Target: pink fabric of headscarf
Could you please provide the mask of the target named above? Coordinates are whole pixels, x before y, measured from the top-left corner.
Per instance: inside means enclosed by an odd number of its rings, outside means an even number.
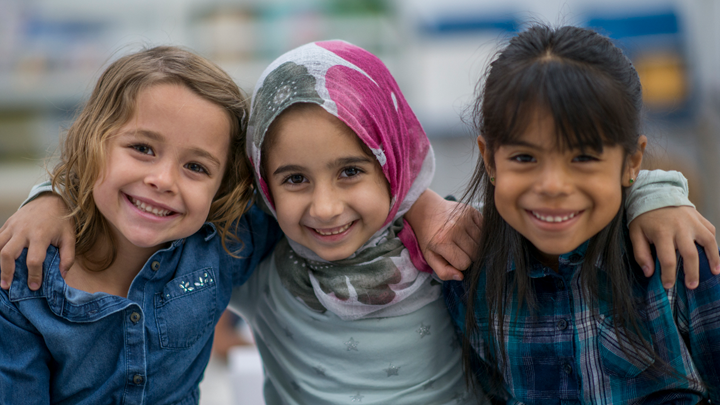
[[[274,214],[274,207],[267,186],[260,175],[261,147],[268,127],[281,112],[294,103],[316,103],[348,125],[374,153],[390,186],[392,206],[385,222],[386,227],[405,213],[430,184],[434,170],[434,158],[429,140],[390,72],[380,59],[363,49],[343,41],[334,40],[307,44],[285,54],[272,63],[262,75],[253,94],[252,110],[248,133],[248,153],[252,160],[264,199]],[[421,253],[412,229],[407,224],[398,236],[409,251],[413,263],[421,271],[431,272]]]
[[[402,217],[429,185],[434,171],[434,158],[429,141],[391,74],[379,58],[360,48],[342,41],[329,41],[307,44],[282,55],[265,70],[254,91],[248,130],[248,150],[264,202],[275,216],[274,205],[266,183],[261,176],[262,144],[269,126],[287,108],[296,103],[315,103],[344,122],[374,154],[390,186],[391,207],[383,226],[350,257],[332,262],[325,261],[303,245],[286,238],[279,242],[274,253],[276,267],[284,287],[311,308],[320,311],[330,310],[344,320],[405,315],[441,297],[440,285],[431,281],[431,270],[423,258],[412,230]]]

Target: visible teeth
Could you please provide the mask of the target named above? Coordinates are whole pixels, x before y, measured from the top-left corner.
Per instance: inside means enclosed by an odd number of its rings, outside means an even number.
[[[137,200],[131,198],[132,203],[137,207],[142,210],[146,212],[151,213],[157,216],[163,217],[168,215],[173,211],[158,208]]]
[[[330,232],[325,232],[319,229],[313,228],[315,231],[321,235],[325,236],[334,235],[341,233],[347,230],[352,224],[352,221],[344,226],[334,231]]]
[[[556,222],[563,222],[568,220],[574,217],[577,213],[572,213],[568,215],[562,217],[560,216],[545,216],[533,211],[532,210],[532,214],[537,218],[545,222],[553,223]]]

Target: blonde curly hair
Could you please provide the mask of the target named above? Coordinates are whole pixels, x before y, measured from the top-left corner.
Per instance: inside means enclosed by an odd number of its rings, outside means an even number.
[[[228,241],[241,242],[236,235],[237,220],[245,213],[252,198],[252,171],[245,152],[246,120],[248,109],[247,97],[224,71],[212,62],[185,49],[169,46],[159,46],[134,53],[116,60],[102,73],[89,99],[67,132],[61,147],[60,161],[51,172],[52,187],[58,192],[70,209],[69,217],[74,220],[76,229],[76,254],[85,258],[100,237],[106,235],[110,236],[111,254],[97,262],[91,262],[94,271],[107,269],[114,262],[117,252],[116,244],[109,231],[109,224],[96,207],[93,197],[93,187],[105,166],[107,140],[133,117],[139,91],[159,84],[178,84],[184,86],[202,98],[219,106],[226,111],[230,122],[230,143],[227,166],[219,189],[213,200],[207,220],[215,224],[220,232],[223,246],[228,253],[236,257],[242,247],[232,250],[228,246]]]

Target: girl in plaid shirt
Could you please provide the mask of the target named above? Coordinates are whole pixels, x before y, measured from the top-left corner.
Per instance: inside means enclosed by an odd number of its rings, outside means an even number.
[[[630,60],[607,38],[591,30],[574,27],[551,28],[536,25],[512,39],[492,64],[474,110],[479,130],[478,144],[482,155],[469,196],[484,194],[484,225],[479,247],[484,256],[472,266],[464,282],[445,282],[444,291],[452,317],[464,338],[464,363],[495,401],[503,403],[623,403],[655,403],[693,404],[720,399],[720,279],[712,274],[704,251],[700,246],[700,286],[692,291],[680,283],[665,290],[659,272],[647,279],[632,256],[632,247],[624,220],[625,190],[636,180],[648,139],[641,132],[641,82]]]

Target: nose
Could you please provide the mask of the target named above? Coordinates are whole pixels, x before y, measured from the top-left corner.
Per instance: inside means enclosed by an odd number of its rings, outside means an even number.
[[[338,191],[340,191],[331,186],[326,187],[320,186],[314,189],[312,196],[312,200],[309,212],[310,215],[315,218],[322,221],[330,221],[334,218],[342,213],[344,205]]]
[[[546,162],[536,183],[535,191],[539,194],[550,197],[555,197],[569,194],[571,190],[571,172],[559,162]]]
[[[162,161],[164,162],[159,162],[152,166],[150,171],[145,178],[145,183],[159,192],[168,192],[173,193],[177,192],[177,184],[178,170],[175,164],[169,161]]]

